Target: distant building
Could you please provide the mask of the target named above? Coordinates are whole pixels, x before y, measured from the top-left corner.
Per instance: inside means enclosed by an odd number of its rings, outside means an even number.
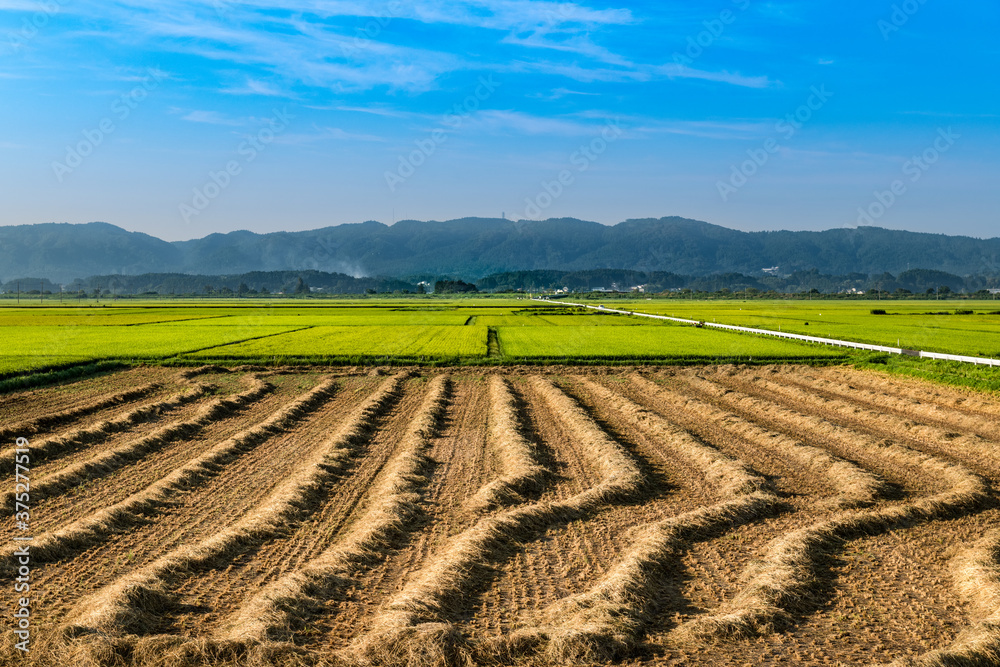
[[[761,269],[763,273],[771,275],[777,275],[779,270],[779,266],[773,266],[775,267],[765,268]]]

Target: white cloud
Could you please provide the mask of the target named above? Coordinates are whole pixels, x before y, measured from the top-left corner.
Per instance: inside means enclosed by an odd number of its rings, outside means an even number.
[[[0,11],[11,11],[34,12],[44,12],[44,7],[41,3],[28,0],[0,0]]]
[[[679,64],[668,64],[656,69],[658,73],[669,78],[696,79],[719,83],[724,83],[741,87],[758,88],[767,88],[778,84],[765,75],[749,76],[727,71],[712,71],[693,68]]]
[[[242,126],[247,124],[246,120],[242,120],[230,118],[216,111],[194,110],[182,116],[182,120],[198,123],[229,126]]]
[[[486,70],[560,76],[581,83],[612,82],[643,82],[666,78],[693,79],[742,87],[765,88],[775,84],[768,77],[638,62],[599,43],[601,36],[641,22],[628,8],[595,9],[577,3],[542,0],[428,0],[417,3],[389,0],[217,0],[208,3],[191,0],[104,0],[76,0],[67,10],[101,19],[103,24],[113,26],[106,37],[130,44],[192,55],[248,70],[220,89],[224,94],[290,97],[290,89],[303,85],[336,93],[357,93],[385,87],[391,93],[422,93],[438,89],[447,75]],[[446,40],[433,41],[430,46],[411,46],[400,27],[414,21],[433,26],[458,26],[486,31],[477,54],[450,48]],[[551,61],[538,62],[532,53],[550,53]]]
[[[517,134],[530,135],[588,136],[600,133],[605,123],[597,124],[562,118],[543,117],[514,111],[487,110],[479,112],[468,122],[469,126],[491,134],[510,132]]]
[[[322,127],[314,126],[315,133],[284,134],[278,137],[275,141],[279,143],[290,144],[305,144],[326,141],[351,141],[374,142],[384,142],[385,138],[376,135],[351,132],[337,127]]]
[[[276,86],[267,82],[249,78],[242,84],[224,88],[219,91],[226,94],[239,95],[250,95],[274,97],[289,97],[289,94]]]

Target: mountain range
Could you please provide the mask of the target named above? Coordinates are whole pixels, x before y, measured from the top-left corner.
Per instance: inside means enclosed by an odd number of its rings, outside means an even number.
[[[543,269],[566,271],[617,269],[702,276],[731,272],[759,276],[766,267],[784,274],[815,269],[828,274],[899,272],[920,268],[965,276],[1000,273],[1000,238],[984,239],[863,227],[818,231],[744,232],[680,217],[628,220],[612,226],[574,219],[534,221],[470,218],[446,221],[401,221],[391,226],[372,221],[298,232],[255,233],[239,231],[175,243],[101,222],[82,224],[51,223],[0,227],[0,282],[31,276],[63,283],[93,275],[163,273],[226,275],[263,271],[318,271],[342,273],[357,277],[441,275],[473,280],[495,273]]]

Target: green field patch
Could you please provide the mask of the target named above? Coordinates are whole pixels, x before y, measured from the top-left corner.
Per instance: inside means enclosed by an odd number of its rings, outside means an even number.
[[[552,326],[552,324],[542,318],[537,316],[519,315],[478,315],[476,321],[477,324],[484,326],[502,327],[503,326],[522,326],[539,327]]]
[[[191,326],[186,323],[174,325],[153,325],[141,327],[114,325],[96,327],[84,326],[36,326],[17,330],[17,335],[9,337],[3,342],[4,358],[37,359],[71,358],[84,359],[158,359],[204,348],[290,331],[292,327],[263,327]]]
[[[27,371],[33,371],[41,369],[57,368],[76,363],[80,363],[92,360],[92,357],[78,357],[59,355],[36,354],[29,356],[6,356],[0,357],[0,376]]]
[[[217,359],[273,359],[278,358],[323,359],[384,358],[407,360],[485,357],[487,349],[487,328],[480,326],[436,326],[432,325],[370,326],[357,325],[353,326],[319,326],[305,330],[237,344],[222,346],[198,352],[190,356]]]
[[[527,314],[504,316],[478,316],[476,322],[481,325],[498,327],[509,326],[526,326],[539,327],[562,326],[631,326],[657,324],[659,322],[644,319],[618,315],[597,313],[589,314],[576,314],[566,315],[562,314],[548,315],[541,312],[535,312]]]
[[[208,323],[219,316],[219,312],[211,309],[143,309],[93,308],[41,308],[29,309],[0,309],[0,327],[9,326],[101,326],[134,325],[163,322],[196,321],[204,319]]]
[[[1000,354],[1000,317],[987,314],[996,307],[992,302],[952,302],[948,304],[939,301],[899,302],[854,301],[844,302],[818,300],[814,301],[772,301],[706,302],[623,301],[605,305],[615,308],[820,337],[925,351],[998,358]],[[973,310],[973,314],[954,314],[956,309]],[[885,309],[888,315],[872,314],[872,309]]]
[[[537,318],[558,326],[662,326],[662,321],[652,320],[645,318],[631,317],[622,315],[594,313],[586,315],[541,315]]]
[[[214,326],[219,325],[246,327],[265,326],[286,326],[295,327],[318,326],[414,326],[419,325],[442,326],[463,326],[472,314],[453,310],[441,312],[435,311],[425,312],[364,309],[341,309],[317,312],[312,309],[302,309],[298,312],[287,312],[282,309],[274,309],[234,314],[218,319],[191,321],[192,325]]]
[[[544,328],[530,327],[502,327],[498,329],[500,348],[504,357],[514,360],[529,359],[651,360],[656,359],[697,360],[713,359],[731,361],[741,360],[834,358],[846,356],[843,349],[724,332],[690,326],[653,326],[618,327],[565,326]]]

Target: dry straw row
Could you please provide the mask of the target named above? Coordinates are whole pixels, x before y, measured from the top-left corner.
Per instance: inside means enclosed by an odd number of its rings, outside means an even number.
[[[173,442],[194,437],[207,426],[259,400],[274,389],[273,385],[258,377],[251,377],[251,388],[235,396],[215,399],[200,408],[192,418],[165,425],[148,435],[107,450],[91,458],[80,461],[52,474],[42,477],[32,484],[32,500],[36,502],[44,498],[57,495],[85,481],[94,480],[111,473]],[[13,493],[4,495],[4,504],[13,504]]]
[[[695,642],[725,637],[743,637],[769,633],[790,621],[792,612],[806,608],[815,598],[819,564],[824,555],[839,551],[846,541],[900,527],[961,515],[982,505],[989,499],[988,484],[964,467],[896,445],[887,445],[872,453],[892,467],[914,467],[928,478],[941,480],[947,488],[942,492],[907,503],[882,509],[841,513],[833,518],[779,537],[770,544],[762,560],[749,567],[743,574],[744,585],[737,595],[710,614],[698,617],[678,627],[673,634],[677,640]]]
[[[59,530],[37,536],[32,544],[32,563],[55,562],[131,527],[145,515],[168,502],[177,494],[190,489],[218,473],[217,469],[264,442],[273,435],[281,432],[324,403],[333,392],[335,383],[325,382],[281,408],[264,421],[227,439],[143,490],[116,504],[98,511]],[[11,563],[14,559],[4,558],[0,562]]]
[[[554,523],[582,519],[615,499],[634,496],[646,481],[632,458],[599,428],[580,406],[547,379],[536,377],[529,381],[576,443],[586,466],[598,472],[597,484],[564,501],[538,503],[518,507],[483,518],[472,527],[451,539],[403,589],[389,601],[364,634],[357,638],[343,657],[346,662],[387,667],[428,667],[468,665],[477,662],[490,662],[513,651],[510,642],[497,642],[472,645],[451,620],[468,594],[492,575],[491,568],[511,552],[512,547],[539,534]],[[517,421],[509,388],[505,383],[494,381],[489,434],[492,441],[511,444],[522,451],[509,457],[510,462],[520,462],[525,479],[534,479],[538,466],[528,455],[529,445],[519,440]],[[518,475],[514,471],[509,480],[518,483]]]
[[[44,430],[68,424],[81,418],[109,408],[140,399],[156,391],[163,386],[159,383],[148,383],[109,396],[105,396],[85,404],[31,418],[0,429],[0,442],[6,441],[19,437],[30,437]],[[0,458],[7,460],[13,453],[13,449],[0,451]]]
[[[334,544],[304,566],[283,576],[246,601],[232,617],[221,625],[217,639],[232,642],[253,641],[260,642],[290,640],[294,632],[305,625],[328,598],[364,564],[378,558],[394,538],[406,532],[413,519],[419,512],[420,492],[427,482],[428,461],[426,454],[448,403],[450,381],[447,376],[438,376],[431,380],[419,411],[410,424],[395,453],[387,462],[371,488],[365,511]]]
[[[138,407],[115,419],[101,421],[90,426],[80,427],[58,436],[54,436],[31,443],[32,460],[36,466],[42,461],[52,459],[68,451],[104,441],[114,434],[128,431],[138,424],[151,420],[164,413],[200,399],[211,389],[210,385],[195,382],[192,386],[177,394],[151,404]],[[9,494],[4,497],[4,508],[11,509],[11,500]]]
[[[721,524],[732,525],[765,514],[777,501],[760,476],[636,405],[594,384],[587,385],[598,397],[676,446],[680,456],[718,483],[720,492],[747,496],[658,524],[645,531],[614,571],[587,594],[570,599],[549,610],[540,625],[499,640],[477,644],[469,643],[450,619],[455,618],[467,595],[492,575],[491,567],[511,553],[512,546],[536,536],[554,523],[582,519],[617,496],[638,493],[644,481],[633,459],[602,431],[576,402],[547,380],[532,379],[534,391],[543,398],[580,448],[587,465],[601,471],[598,484],[564,501],[521,506],[480,520],[476,525],[449,541],[434,559],[388,602],[369,628],[352,646],[353,659],[368,665],[419,667],[496,662],[522,652],[542,650],[551,662],[585,662],[617,656],[633,647],[649,598],[661,566],[692,533]],[[504,406],[511,399],[503,382],[495,382],[490,424],[490,441],[516,440],[516,419]],[[507,413],[511,419],[496,418]]]
[[[339,430],[315,449],[315,453],[260,505],[233,525],[197,544],[178,548],[85,600],[76,611],[72,625],[109,634],[131,633],[148,634],[156,627],[159,616],[170,607],[172,600],[171,590],[180,581],[199,571],[221,566],[250,549],[274,538],[309,514],[321,501],[327,486],[336,478],[348,459],[352,445],[367,433],[378,416],[395,395],[406,374],[402,373],[387,381],[353,413]],[[336,385],[335,380],[327,379],[312,391],[313,396],[329,397]]]
[[[671,394],[673,400],[685,401],[685,408],[698,415],[721,425],[728,431],[737,434],[756,445],[772,450],[796,466],[824,479],[838,493],[832,504],[841,508],[869,506],[885,491],[886,483],[876,475],[855,464],[831,454],[823,448],[809,445],[775,431],[767,429],[704,401]],[[688,378],[688,384],[696,390],[715,395],[727,403],[751,414],[760,413],[765,406],[755,399],[726,390],[698,378]],[[781,416],[794,427],[800,414],[767,405],[766,414],[770,417]],[[634,375],[633,382],[643,391],[664,391],[646,378]],[[814,418],[820,424],[831,426],[827,422]],[[809,416],[801,415],[804,420]]]
[[[509,510],[480,519],[476,524],[454,538],[396,595],[392,597],[365,633],[354,642],[349,652],[354,660],[388,667],[397,665],[422,666],[462,664],[472,660],[472,649],[456,627],[449,622],[470,591],[491,577],[491,564],[518,542],[541,530],[559,516],[566,516],[568,509],[559,504],[539,503]],[[529,488],[538,490],[549,471],[537,463],[532,446],[520,433],[514,397],[507,382],[498,375],[490,380],[490,410],[488,420],[488,441],[501,463],[502,477],[485,487],[470,500],[471,507],[481,510],[486,506],[509,502]]]
[[[690,541],[715,532],[757,520],[773,512],[780,501],[763,478],[741,462],[700,441],[658,415],[594,382],[583,380],[589,393],[631,421],[635,427],[660,442],[664,452],[682,459],[686,464],[700,471],[711,494],[726,500],[651,525],[639,531],[622,558],[587,592],[561,600],[542,612],[538,627],[515,634],[513,643],[541,643],[546,660],[558,664],[578,664],[622,659],[633,652],[656,608],[655,602],[664,570],[677,563]]]
[[[904,433],[907,438],[932,445],[937,450],[988,470],[1000,470],[1000,443],[984,439],[978,436],[956,433],[940,427],[922,423],[864,407],[843,399],[818,398],[816,394],[793,384],[785,385],[766,380],[757,380],[753,384],[771,396],[783,397],[794,401],[820,405],[824,411],[832,412],[848,423],[861,422],[874,425],[877,429],[889,429],[893,432]],[[918,419],[920,414],[914,414],[914,419]]]
[[[960,634],[950,646],[916,657],[893,662],[892,667],[985,667],[1000,664],[1000,531],[993,530],[970,548],[959,554],[953,561],[953,572],[956,588],[960,596],[970,604],[978,620]]]
[[[772,542],[765,560],[745,573],[744,578],[748,583],[742,592],[713,615],[694,620],[676,632],[676,636],[689,641],[729,636],[742,636],[767,632],[788,619],[790,610],[804,606],[810,601],[817,562],[824,554],[839,550],[845,541],[867,534],[878,533],[896,526],[944,518],[974,509],[986,501],[989,491],[984,481],[964,467],[830,423],[818,416],[787,409],[770,401],[726,393],[723,401],[749,411],[765,411],[769,417],[825,442],[850,450],[859,458],[875,463],[902,476],[914,469],[925,479],[937,481],[946,488],[934,496],[883,510],[843,515],[784,536]],[[692,379],[691,384],[708,391],[716,385],[702,385]],[[852,411],[851,414],[877,418],[876,414]],[[792,396],[802,399],[798,389]]]
[[[489,447],[503,473],[499,478],[481,488],[469,502],[469,506],[476,511],[487,511],[503,506],[523,502],[525,494],[540,489],[549,474],[548,470],[536,461],[533,447],[520,433],[515,400],[506,381],[500,375],[493,375],[490,380]]]
[[[974,432],[978,430],[995,430],[996,417],[1000,416],[1000,406],[995,402],[991,403],[971,394],[971,390],[965,390],[965,395],[958,388],[936,389],[952,394],[952,402],[941,404],[935,396],[925,394],[919,398],[906,395],[904,386],[900,386],[901,379],[897,375],[893,394],[867,387],[857,381],[857,376],[835,380],[820,375],[814,378],[796,377],[795,384],[811,388],[816,387],[834,396],[861,403],[880,411],[892,411],[898,414],[917,417],[966,432]],[[978,415],[958,410],[954,402],[959,400],[964,408],[972,408]]]

